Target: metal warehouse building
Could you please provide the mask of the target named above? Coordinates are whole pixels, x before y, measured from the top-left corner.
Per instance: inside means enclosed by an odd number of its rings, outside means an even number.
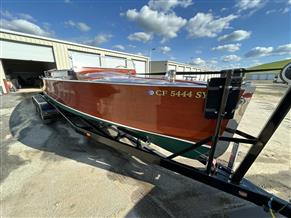
[[[174,61],[167,60],[163,61],[151,61],[150,64],[150,71],[151,73],[158,72],[166,72],[169,70],[173,70],[185,72],[190,71],[201,71],[201,69],[196,67],[195,66],[183,63],[176,62]]]
[[[201,69],[189,64],[181,63],[169,60],[164,60],[166,61],[150,61],[150,71],[151,73],[162,72],[166,72],[169,70],[173,70],[181,72],[197,71],[197,72],[201,71]],[[177,76],[177,78],[181,77],[180,79],[183,77],[181,76]]]
[[[246,79],[249,80],[273,80],[276,75],[278,75],[278,72],[275,72],[271,71],[269,72],[264,72],[254,73],[246,74]]]
[[[1,50],[0,55],[0,91],[6,93],[8,88],[5,81],[9,80],[18,82],[20,87],[39,87],[41,82],[39,76],[43,75],[43,72],[50,69],[69,69],[73,66],[79,66],[94,67],[98,66],[107,67],[126,66],[131,62],[133,62],[136,69],[137,73],[141,73],[148,72],[149,64],[148,66],[149,61],[148,57],[132,54],[110,50],[59,40],[50,38],[27,34],[6,30],[0,29],[0,46]]]

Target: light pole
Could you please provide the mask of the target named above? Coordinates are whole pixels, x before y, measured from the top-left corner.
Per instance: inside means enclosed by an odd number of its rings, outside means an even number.
[[[151,61],[152,51],[156,50],[156,48],[151,48],[149,52],[149,73],[151,73]]]
[[[189,64],[193,65],[192,64],[192,62],[194,58],[194,56],[193,58],[191,55]]]

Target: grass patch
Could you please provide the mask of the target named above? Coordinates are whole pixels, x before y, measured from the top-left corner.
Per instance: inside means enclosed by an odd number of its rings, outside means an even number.
[[[248,70],[264,69],[282,68],[287,64],[291,62],[291,59],[287,59],[285,60],[284,60],[268,63],[252,67],[248,68]],[[263,73],[265,72],[260,72]]]

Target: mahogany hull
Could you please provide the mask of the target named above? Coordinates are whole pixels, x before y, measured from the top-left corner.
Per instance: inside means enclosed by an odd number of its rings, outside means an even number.
[[[85,117],[96,121],[105,122],[126,128],[139,135],[148,137],[150,141],[171,152],[177,152],[194,144],[193,143],[210,136],[214,134],[216,121],[204,118],[204,108],[206,93],[206,86],[192,87],[175,87],[152,85],[140,85],[109,83],[103,83],[73,80],[64,80],[44,78],[44,86],[43,90],[44,94],[48,96],[50,100],[67,110]],[[186,153],[184,156],[192,158],[196,158],[200,155],[208,152],[209,146],[206,145],[199,148],[195,151]],[[229,121],[223,119],[222,132]]]
[[[203,113],[206,92],[206,88],[175,87],[150,86],[136,85],[112,84],[93,83],[74,81],[65,81],[44,79],[44,92],[57,101],[70,107],[82,112],[101,119],[134,128],[195,142],[213,134],[215,126],[215,120],[205,119]],[[225,120],[224,126],[228,123]]]

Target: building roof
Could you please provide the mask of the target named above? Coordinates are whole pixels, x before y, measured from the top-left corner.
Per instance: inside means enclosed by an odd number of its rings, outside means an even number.
[[[45,40],[48,41],[56,42],[65,44],[78,46],[93,49],[97,49],[97,50],[113,52],[119,54],[133,56],[140,57],[144,58],[149,59],[149,57],[135,54],[123,52],[107,49],[102,48],[78,43],[71,42],[69,41],[61,40],[53,38],[41,36],[30,34],[19,32],[9,30],[0,28],[0,33],[6,33],[15,35],[24,36],[32,38]]]

